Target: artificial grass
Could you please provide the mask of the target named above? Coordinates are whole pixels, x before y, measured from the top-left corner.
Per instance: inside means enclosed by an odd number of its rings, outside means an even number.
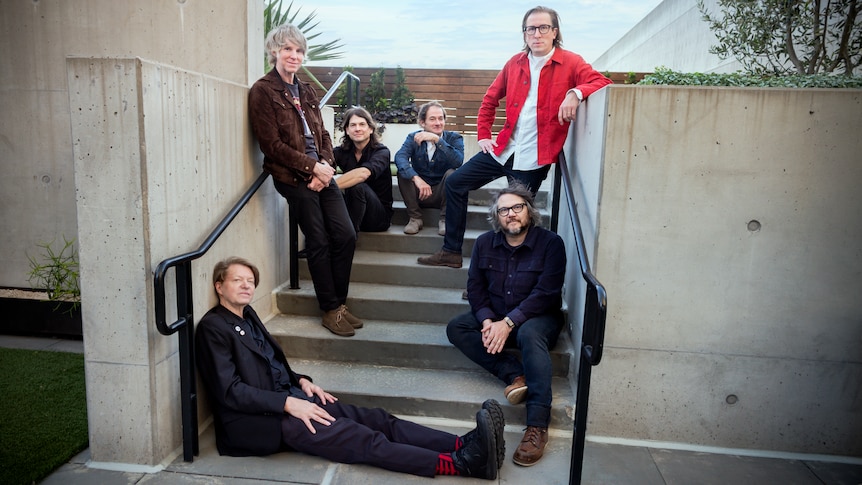
[[[84,369],[84,357],[80,354],[0,348],[0,484],[8,485],[29,484],[39,481],[88,446],[88,435]]]

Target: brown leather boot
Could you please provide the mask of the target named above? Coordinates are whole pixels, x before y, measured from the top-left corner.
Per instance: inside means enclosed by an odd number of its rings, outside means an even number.
[[[349,337],[355,335],[355,332],[353,328],[347,321],[340,306],[339,308],[325,312],[322,318],[322,325],[333,333],[340,336]]]
[[[461,254],[447,251],[441,249],[441,250],[429,256],[418,257],[418,263],[423,265],[438,266],[445,266],[455,268],[461,268],[462,266],[463,259]]]
[[[531,466],[535,464],[542,458],[544,449],[549,439],[547,429],[533,426],[528,426],[520,443],[513,456],[514,463],[523,466]]]
[[[504,394],[511,405],[516,405],[521,403],[526,399],[528,388],[526,384],[525,377],[523,375],[515,378],[511,384],[504,389]]]
[[[341,305],[340,309],[343,313],[344,317],[350,326],[356,329],[362,328],[364,325],[363,321],[358,318],[350,313],[346,305]]]

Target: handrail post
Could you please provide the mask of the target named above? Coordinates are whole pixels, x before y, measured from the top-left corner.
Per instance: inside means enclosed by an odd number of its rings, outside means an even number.
[[[299,289],[298,246],[298,224],[295,206],[288,204],[289,230],[289,256],[290,260],[289,281],[289,285],[290,289]]]
[[[559,164],[565,163],[565,157],[561,154],[558,159],[557,165],[554,169],[553,187],[552,194],[553,199],[551,203],[551,212],[550,229],[554,232],[558,232],[560,206],[560,200],[562,172],[559,167]]]
[[[197,398],[195,373],[193,307],[191,261],[185,261],[176,267],[175,272],[177,295],[177,306],[178,316],[184,318],[187,323],[178,331],[181,397],[181,410],[184,460],[189,463],[199,452],[197,429]]]

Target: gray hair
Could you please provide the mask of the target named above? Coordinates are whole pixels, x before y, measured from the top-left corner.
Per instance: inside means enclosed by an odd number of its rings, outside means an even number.
[[[307,51],[307,41],[301,30],[292,24],[286,23],[273,28],[268,34],[265,41],[265,49],[268,61],[271,67],[276,65],[276,56],[272,51],[278,51],[289,43],[296,45],[303,54]]]
[[[502,195],[510,194],[515,195],[523,199],[530,217],[531,226],[540,227],[542,219],[540,212],[535,207],[532,193],[523,183],[516,181],[512,181],[509,186],[499,191],[495,196],[489,208],[488,218],[494,232],[500,232],[502,229],[497,212],[499,205],[499,200]]]

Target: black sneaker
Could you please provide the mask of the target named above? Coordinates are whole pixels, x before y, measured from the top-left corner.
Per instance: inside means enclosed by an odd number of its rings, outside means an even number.
[[[489,399],[482,404],[482,409],[487,410],[493,424],[493,429],[497,446],[496,453],[497,464],[498,468],[502,467],[503,462],[505,458],[505,435],[504,437],[505,420],[503,410],[497,400]],[[477,429],[473,429],[460,438],[464,446],[477,438]]]
[[[476,413],[477,426],[474,437],[460,449],[451,454],[456,470],[463,476],[495,480],[498,473],[497,446],[493,421],[488,410],[482,409]]]

